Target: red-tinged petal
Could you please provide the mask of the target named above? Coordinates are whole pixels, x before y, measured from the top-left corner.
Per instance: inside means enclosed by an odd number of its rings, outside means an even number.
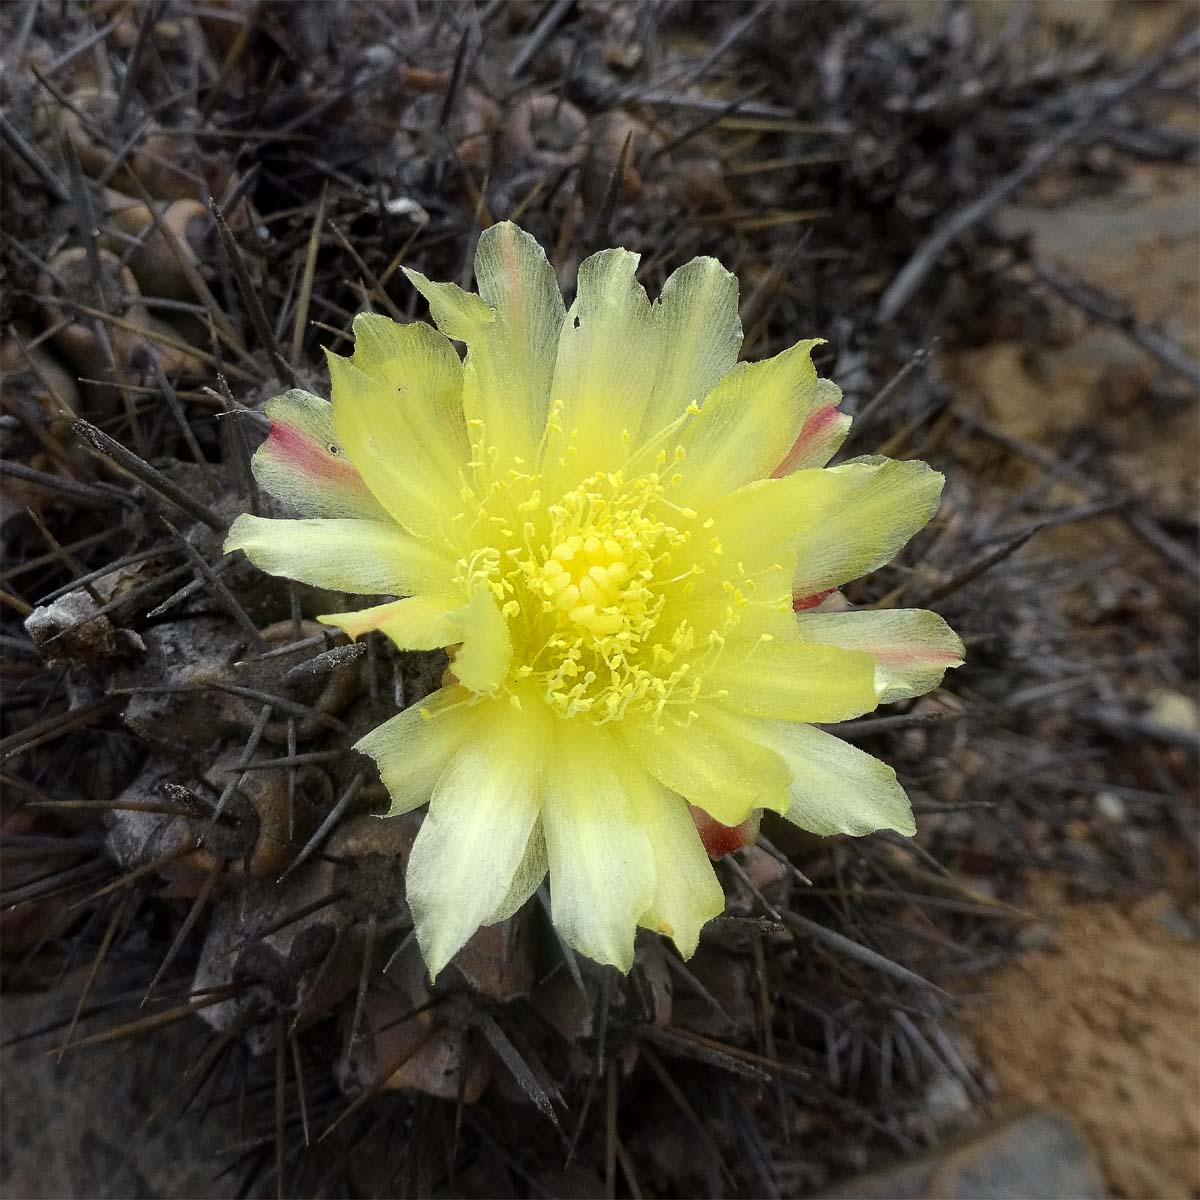
[[[762,810],[755,810],[739,825],[731,827],[718,822],[701,809],[689,804],[689,809],[704,847],[710,858],[717,859],[735,850],[754,844],[757,840]]]
[[[838,589],[829,588],[807,596],[793,596],[793,612],[801,612],[816,608]]]
[[[253,458],[253,473],[261,486],[296,510],[302,517],[386,519],[384,512],[372,495],[334,431],[331,405],[317,396],[295,388],[268,401],[264,410],[271,422],[269,434]]]
[[[704,502],[712,496],[730,492],[769,474],[803,429],[816,401],[818,378],[810,356],[819,339],[802,341],[773,358],[762,362],[737,364],[707,395],[698,413],[678,438],[686,454],[679,466],[681,495],[684,503]]]
[[[900,609],[802,613],[796,618],[796,627],[806,640],[869,654],[876,662],[876,686],[881,702],[887,703],[918,697],[939,685],[946,670],[962,665],[965,652],[961,640],[940,616],[929,611]]]
[[[779,478],[800,469],[824,466],[836,451],[848,432],[851,420],[847,415],[840,412],[835,403],[817,408],[808,415],[799,435],[786,456],[773,473],[773,477]]]

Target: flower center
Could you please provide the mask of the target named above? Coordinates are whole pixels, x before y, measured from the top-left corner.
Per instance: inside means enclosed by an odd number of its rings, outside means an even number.
[[[634,711],[686,722],[712,668],[749,605],[766,603],[790,611],[790,598],[782,566],[751,575],[718,540],[714,521],[671,499],[678,477],[655,470],[630,477],[620,470],[593,474],[548,503],[545,476],[521,463],[499,469],[492,453],[480,444],[475,463],[477,492],[467,488],[460,516],[458,578],[467,588],[488,587],[506,619],[513,650],[513,671],[506,688],[530,682],[558,716],[604,723]]]
[[[571,535],[555,547],[541,568],[542,583],[555,608],[571,621],[597,636],[616,634],[626,624],[621,605],[624,586],[631,577],[625,550],[617,539],[590,533]]]

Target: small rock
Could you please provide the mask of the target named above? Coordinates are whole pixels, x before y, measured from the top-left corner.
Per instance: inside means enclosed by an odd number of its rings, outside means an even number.
[[[821,1200],[1065,1200],[1105,1200],[1108,1194],[1091,1148],[1081,1130],[1064,1115],[1053,1110],[1036,1110],[996,1123],[920,1157],[858,1177],[821,1194]]]
[[[972,1109],[970,1097],[965,1086],[960,1079],[948,1074],[941,1074],[934,1078],[926,1088],[924,1097],[927,1115],[935,1125],[949,1124]]]
[[[1058,943],[1058,932],[1052,923],[1038,921],[1022,928],[1016,935],[1016,943],[1023,950],[1041,950],[1055,947]]]
[[[1095,797],[1094,801],[1096,810],[1099,816],[1105,820],[1114,824],[1122,824],[1126,816],[1126,807],[1120,796],[1115,793],[1107,791],[1101,791]]]
[[[1174,937],[1187,942],[1195,942],[1200,941],[1200,927],[1183,913],[1176,908],[1171,908],[1155,916],[1155,922]]]
[[[25,628],[44,659],[48,662],[66,661],[84,663],[108,660],[145,649],[145,644],[137,633],[117,628],[106,614],[98,614],[99,605],[86,591],[76,589],[51,603],[35,609],[26,619]]]
[[[1149,705],[1147,717],[1154,722],[1176,732],[1188,734],[1200,732],[1200,707],[1192,697],[1165,689],[1157,689],[1148,696]]]

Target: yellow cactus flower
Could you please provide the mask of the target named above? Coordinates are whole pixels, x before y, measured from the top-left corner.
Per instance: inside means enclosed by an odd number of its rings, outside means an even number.
[[[478,294],[407,271],[440,330],[364,313],[355,320],[353,357],[329,356],[333,403],[293,390],[267,404],[272,430],[253,461],[258,482],[301,514],[295,521],[238,516],[226,542],[267,572],[336,591],[398,598],[320,619],[355,637],[377,629],[403,649],[451,648],[451,682],[356,743],[377,762],[397,815],[430,802],[408,865],[407,889],[420,947],[435,976],[478,927],[511,916],[549,874],[553,921],[570,944],[593,960],[629,970],[638,925],[669,935],[685,957],[725,901],[709,857],[745,841],[767,808],[818,834],[915,831],[910,805],[889,767],[817,728],[932,689],[963,654],[960,639],[929,611],[818,611],[815,598],[886,563],[935,512],[943,479],[923,463],[867,458],[825,467],[849,428],[836,386],[816,376],[807,340],[767,361],[741,364],[737,280],[713,258],[698,258],[674,272],[653,304],[636,278],[638,254],[606,249],[581,263],[575,301],[565,310],[552,268],[534,238],[507,222],[482,233],[475,263]]]

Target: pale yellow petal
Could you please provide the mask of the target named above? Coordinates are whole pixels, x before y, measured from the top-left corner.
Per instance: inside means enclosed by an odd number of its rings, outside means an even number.
[[[496,321],[489,332],[494,340],[490,352],[492,372],[480,372],[479,412],[488,430],[504,428],[515,452],[530,458],[545,428],[558,341],[564,318],[564,305],[554,272],[537,240],[511,222],[500,222],[481,233],[474,263],[480,297],[496,312]],[[502,444],[490,438],[489,444]]]
[[[708,693],[733,710],[747,715],[817,723],[837,722],[868,712],[877,706],[874,659],[866,653],[813,643],[774,641],[760,644],[752,653],[740,657],[726,656],[712,673],[712,688],[720,690]]]
[[[687,504],[731,492],[749,482],[771,476],[801,434],[815,400],[818,380],[810,351],[822,342],[821,338],[799,343],[768,361],[736,364],[705,399],[700,412],[686,429],[681,440],[686,456],[678,469],[682,477],[681,495]]]
[[[483,231],[475,258],[479,297],[449,284],[433,284],[417,271],[405,272],[429,302],[432,316],[445,334],[468,345],[463,402],[467,422],[481,421],[484,444],[496,450],[505,464],[515,457],[531,462],[545,428],[557,342],[565,311],[554,273],[537,241],[508,221]]]
[[[534,894],[547,875],[548,865],[544,834],[539,819],[530,833],[523,856],[515,871],[507,893],[497,908],[490,913],[482,924],[489,925],[501,922],[514,915]]]
[[[625,785],[619,775],[612,740],[602,729],[584,722],[559,720],[557,745],[545,774],[542,817],[550,873],[553,922],[560,933],[576,949],[596,961],[627,971],[632,967],[636,924],[652,903],[655,895],[654,861],[648,837],[636,819]]]
[[[313,518],[354,518],[385,520],[387,516],[368,488],[334,430],[332,406],[319,396],[294,388],[267,401],[263,411],[270,420],[269,434],[252,457],[252,471],[258,484],[296,511],[299,516]]]
[[[469,445],[462,410],[463,369],[458,354],[445,336],[422,322],[401,325],[381,315],[364,313],[354,319],[355,350],[351,360],[356,368],[392,389],[391,403],[363,416],[360,427],[365,426],[363,440],[376,457],[386,459],[395,455],[406,461],[419,456],[418,470],[428,464],[430,475],[448,484],[456,498],[460,476],[469,458]]]
[[[661,345],[656,335],[650,302],[635,274],[640,256],[624,249],[608,249],[587,257],[579,267],[577,294],[561,330],[552,390],[552,409],[557,429],[552,433],[547,454],[548,469],[554,477],[577,479],[601,469],[613,469],[623,461],[642,427],[655,385]]]
[[[925,694],[940,684],[946,670],[962,665],[965,652],[961,640],[940,616],[930,611],[914,610],[869,610],[849,612],[799,612],[795,618],[801,636],[807,640],[869,653],[876,662],[876,685],[882,703],[909,699]]]
[[[945,478],[922,462],[879,459],[817,470],[799,472],[782,482],[798,481],[807,496],[798,507],[793,545],[797,558],[794,593],[807,596],[862,576],[892,560],[907,541],[927,523],[936,511]]]
[[[652,902],[638,920],[641,925],[671,938],[685,960],[695,952],[703,925],[724,911],[725,897],[687,805],[680,796],[663,787],[644,773],[633,771],[626,777],[636,817],[650,844],[654,859],[655,888]]]
[[[225,552],[242,549],[250,560],[264,572],[331,590],[372,595],[440,591],[454,575],[453,561],[410,537],[393,523],[348,519],[313,519],[277,520],[242,514],[233,522],[224,545]]]
[[[489,591],[480,588],[466,603],[427,596],[415,596],[359,611],[321,615],[317,620],[340,629],[353,639],[377,628],[402,649],[429,650],[455,646],[452,663],[454,678],[475,692],[493,692],[507,677],[512,655],[512,648],[507,624]]]
[[[824,731],[807,726],[770,722],[764,732],[764,738],[786,759],[792,774],[791,791],[792,805],[784,817],[812,833],[827,835],[838,833],[860,836],[885,828],[910,836],[916,831],[911,806],[891,767]]]
[[[699,257],[682,266],[669,277],[654,308],[655,333],[660,346],[654,390],[636,442],[642,444],[654,440],[655,436],[694,404],[699,404],[734,366],[741,345],[742,331],[738,310],[738,285],[736,277],[713,258]]]
[[[753,562],[787,548],[796,554],[793,592],[807,597],[872,571],[890,560],[936,511],[944,478],[922,462],[879,459],[847,463],[832,468],[799,470],[785,477],[755,481],[724,498],[716,509],[714,533],[734,553]]]
[[[439,374],[422,362],[423,376],[412,366],[409,387],[398,386],[362,371],[350,360],[327,352],[333,397],[334,423],[339,437],[377,500],[397,522],[418,536],[443,537],[451,527],[451,518],[463,508],[460,492],[467,455],[458,391],[459,370],[452,346],[441,340],[454,363]],[[415,331],[408,339],[417,359],[424,339],[415,335],[422,327],[432,339],[440,336],[426,326],[395,327]]]
[[[710,504],[706,510],[713,522],[712,535],[723,549],[723,555],[735,562],[741,561],[759,569],[769,564],[794,565],[795,561],[791,546],[795,538],[795,526],[805,500],[803,492],[810,489],[798,474],[785,478],[756,480]],[[791,578],[783,584],[785,591],[790,591]],[[706,545],[696,538],[698,551]]]
[[[354,749],[375,759],[381,778],[392,798],[388,816],[401,815],[427,802],[450,759],[464,740],[473,735],[477,710],[466,705],[470,693],[454,686],[433,693],[372,730],[354,745]]]
[[[473,593],[467,604],[457,611],[454,618],[461,633],[461,644],[452,658],[452,672],[458,680],[475,692],[492,692],[503,684],[508,674],[512,658],[512,646],[508,624],[490,592],[484,588]]]
[[[458,341],[469,342],[478,338],[482,327],[494,323],[496,315],[480,297],[451,283],[433,282],[420,272],[409,268],[403,268],[404,274],[428,303],[431,317],[445,336]]]
[[[657,781],[727,825],[738,825],[753,808],[769,808],[782,812],[788,807],[788,770],[778,755],[755,740],[757,722],[702,702],[696,706],[695,717],[686,724],[664,719],[658,729],[649,721],[625,720],[617,735],[633,759]]]
[[[503,700],[479,705],[470,738],[461,744],[439,778],[409,861],[406,887],[419,945],[431,976],[435,977],[472,934],[498,909],[509,893],[538,817],[541,774],[549,749],[549,715],[541,705],[530,704],[518,709]]]
[[[421,650],[439,649],[461,640],[461,632],[451,616],[462,605],[425,596],[414,596],[361,610],[321,615],[317,618],[321,623],[338,628],[353,640],[371,631],[380,630],[402,649]]]

